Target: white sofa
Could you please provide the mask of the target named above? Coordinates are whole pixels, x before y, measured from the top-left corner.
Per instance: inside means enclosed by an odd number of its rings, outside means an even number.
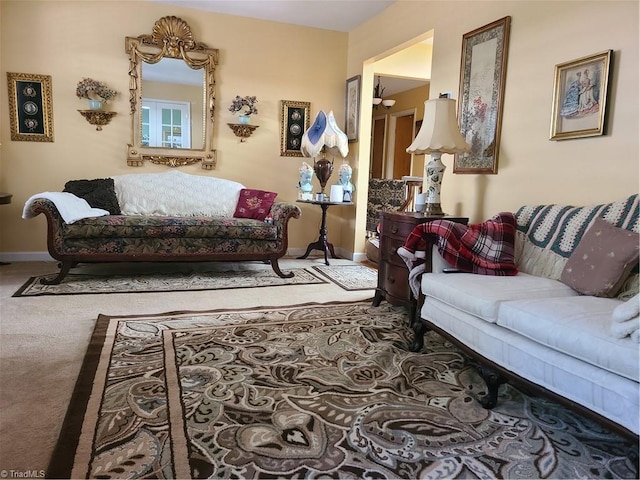
[[[481,366],[479,370],[487,382],[489,393],[481,402],[490,409],[495,404],[499,385],[507,380],[520,380],[623,433],[635,435],[639,434],[639,373],[638,314],[638,275],[626,269],[621,278],[614,298],[581,294],[569,285],[567,264],[576,248],[580,257],[585,256],[579,247],[588,243],[587,238],[594,234],[589,228],[597,218],[602,218],[632,236],[638,233],[638,195],[611,204],[582,207],[548,205],[521,207],[516,214],[517,222],[515,257],[519,272],[516,276],[491,276],[466,273],[441,273],[444,260],[434,260],[432,272],[418,277],[420,293],[420,320],[415,321],[416,341],[412,349],[422,349],[424,331],[432,329],[447,337],[477,360]],[[630,311],[625,320],[632,327],[621,333],[613,316]],[[632,264],[637,269],[637,255]],[[633,337],[625,334],[634,331]]]

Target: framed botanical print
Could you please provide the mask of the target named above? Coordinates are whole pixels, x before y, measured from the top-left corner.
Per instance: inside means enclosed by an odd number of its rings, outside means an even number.
[[[555,66],[551,127],[550,132],[550,140],[560,140],[603,135],[605,127],[605,118],[607,103],[609,74],[612,57],[612,50],[602,52],[560,64]]]
[[[349,78],[346,82],[346,98],[345,113],[346,117],[345,122],[345,131],[349,142],[354,142],[358,141],[359,117],[359,109],[361,82],[361,76],[360,75]]]
[[[19,141],[53,142],[53,126],[51,82],[51,76],[43,75],[7,72],[9,99],[9,107],[11,131],[11,140]]]
[[[281,143],[280,156],[293,156],[302,157],[301,146],[302,137],[304,133],[310,126],[310,102],[306,102],[283,100],[281,102]]]
[[[471,148],[469,152],[454,155],[454,173],[497,173],[505,82],[510,25],[510,17],[505,17],[468,33],[463,36],[459,95],[458,100],[458,117],[462,134]]]

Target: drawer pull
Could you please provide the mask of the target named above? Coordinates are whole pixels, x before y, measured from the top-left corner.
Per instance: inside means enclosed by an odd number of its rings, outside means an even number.
[[[395,247],[391,247],[390,250],[391,255],[395,255],[397,251],[397,248]]]
[[[395,234],[398,232],[398,226],[396,225],[392,225],[390,230],[391,230],[392,233]]]
[[[388,276],[388,279],[389,283],[394,284],[395,282],[395,278],[392,276]]]

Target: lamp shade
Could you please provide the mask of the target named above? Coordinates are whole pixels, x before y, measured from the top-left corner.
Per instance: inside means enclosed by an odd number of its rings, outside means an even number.
[[[318,112],[315,120],[308,130],[304,132],[301,143],[301,151],[304,157],[316,157],[324,148],[326,152],[332,155],[340,155],[345,158],[349,151],[347,135],[338,127],[332,110],[327,114],[322,110]]]
[[[460,131],[456,117],[456,104],[454,99],[444,98],[438,98],[425,101],[425,111],[422,125],[416,137],[410,146],[405,150],[409,153],[416,154],[428,154],[432,152],[438,152],[450,154],[462,153],[470,150],[470,146],[466,142]]]

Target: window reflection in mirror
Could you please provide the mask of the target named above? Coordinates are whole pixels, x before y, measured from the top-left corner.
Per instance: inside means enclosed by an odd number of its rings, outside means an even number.
[[[142,104],[141,117],[142,146],[149,147],[188,149],[202,149],[204,145],[205,97],[204,69],[192,70],[182,59],[164,58],[155,64],[142,63]]]

